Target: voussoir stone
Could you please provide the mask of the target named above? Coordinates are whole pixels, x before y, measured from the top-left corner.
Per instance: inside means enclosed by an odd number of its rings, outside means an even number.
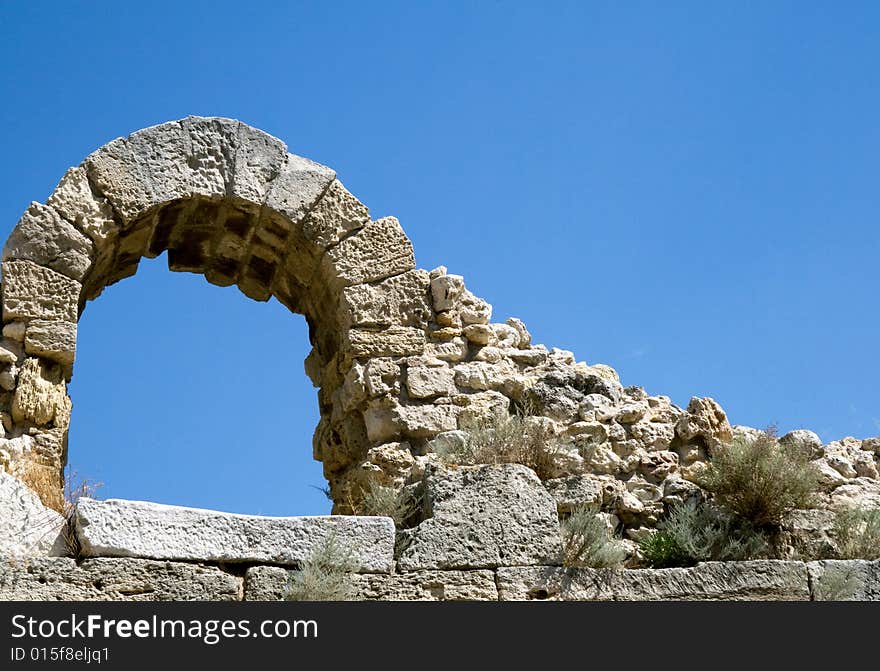
[[[354,197],[338,179],[333,181],[303,222],[303,235],[324,250],[335,245],[346,236],[366,225],[370,220],[368,208]]]
[[[342,516],[267,517],[243,515],[139,501],[115,500],[98,501],[84,498],[78,502],[76,514],[76,531],[85,557],[136,557],[187,561],[254,562],[295,565],[307,558],[316,546],[332,534],[350,551],[357,570],[365,572],[388,572],[392,569],[395,528],[391,518]]]
[[[188,563],[126,558],[103,559],[89,559],[78,563],[68,558],[43,558],[24,561],[0,561],[0,600],[14,601],[236,601],[242,598],[242,579],[214,567]]]
[[[350,574],[351,600],[388,601],[494,601],[499,599],[493,571],[488,570],[468,571],[420,571],[403,574]],[[250,567],[245,576],[244,599],[250,601],[273,601],[284,600],[292,571],[280,567],[268,566]]]
[[[401,571],[436,569],[475,569],[517,565],[559,563],[560,537],[556,503],[532,470],[519,464],[505,464],[450,468],[429,468],[424,479],[426,504],[429,517],[411,532],[398,564]]]
[[[64,532],[65,520],[59,513],[43,505],[38,495],[17,478],[0,470],[0,557],[15,559],[34,557],[63,555],[65,551]]]
[[[415,268],[413,246],[395,217],[385,217],[378,220],[370,222],[354,234],[346,238],[328,251],[323,261],[323,271],[326,281],[337,286],[347,286],[380,280]]]
[[[93,245],[90,239],[58,214],[53,208],[34,202],[28,208],[10,235],[4,247],[2,257],[3,261],[14,260],[28,260],[56,271],[79,282],[91,266],[94,253]]]
[[[126,225],[156,206],[191,196],[222,197],[227,195],[227,184],[232,180],[234,160],[234,144],[239,122],[220,118],[189,117],[182,120],[165,123],[140,130],[124,138],[119,138],[105,145],[86,158],[85,163],[91,182],[111,203]]]
[[[335,171],[327,167],[302,157],[288,153],[278,175],[269,186],[265,203],[266,207],[282,214],[294,223],[302,221],[323,195],[335,178]]]
[[[3,316],[4,321],[27,321],[35,319],[58,320],[76,322],[78,318],[78,301],[81,288],[80,283],[52,270],[28,261],[14,261],[2,262],[2,282]]]
[[[269,187],[278,176],[287,158],[287,146],[283,141],[260,130],[237,121],[237,130],[234,154],[234,171],[232,183],[228,185],[229,195],[253,203],[263,203]]]

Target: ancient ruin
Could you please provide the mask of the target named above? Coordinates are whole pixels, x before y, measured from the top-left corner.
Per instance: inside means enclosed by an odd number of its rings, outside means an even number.
[[[412,245],[394,216],[374,219],[329,168],[290,153],[282,141],[232,119],[190,117],[142,130],[104,145],[66,173],[45,204],[31,204],[4,246],[2,261],[2,342],[0,348],[0,524],[6,532],[0,598],[205,598],[209,599],[280,598],[286,575],[329,530],[339,530],[357,557],[356,581],[360,598],[423,599],[815,598],[823,575],[845,570],[833,562],[765,561],[698,564],[695,568],[621,571],[612,581],[596,582],[592,569],[561,569],[559,517],[586,503],[593,505],[622,537],[632,567],[638,566],[638,544],[672,506],[696,495],[693,480],[714,450],[755,429],[734,426],[712,398],[692,398],[686,409],[620,381],[610,366],[578,362],[572,353],[532,343],[528,328],[516,317],[493,323],[491,304],[469,292],[461,275],[417,268]],[[141,257],[153,258],[165,252],[170,270],[199,273],[216,286],[236,285],[249,299],[275,299],[307,319],[312,348],[304,370],[317,388],[320,420],[313,437],[313,458],[322,461],[336,515],[322,518],[259,518],[125,501],[82,501],[76,514],[75,551],[60,542],[63,519],[42,506],[60,507],[72,406],[66,386],[74,372],[78,318],[105,287],[135,274]],[[802,429],[782,437],[782,442],[806,451],[821,475],[823,503],[790,531],[820,536],[828,530],[826,512],[841,501],[880,507],[880,439],[845,439],[824,445],[816,434]],[[524,431],[554,445],[552,457],[537,470],[517,463],[452,466],[441,456],[466,445],[470,434],[518,416]],[[403,521],[365,515],[364,500],[373,486],[411,493],[419,502]],[[880,564],[858,561],[847,570],[858,578],[857,598],[880,598]],[[43,481],[42,502],[22,482]],[[212,533],[191,539],[197,527]]]

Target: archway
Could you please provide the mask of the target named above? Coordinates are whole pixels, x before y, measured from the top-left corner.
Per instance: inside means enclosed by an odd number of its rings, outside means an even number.
[[[222,286],[236,285],[249,297],[263,302],[272,296],[308,321],[312,351],[305,363],[306,372],[319,391],[320,421],[313,438],[314,456],[321,461],[338,511],[346,511],[353,469],[372,471],[380,479],[402,481],[411,469],[419,443],[441,431],[455,428],[459,405],[435,404],[438,394],[413,399],[400,384],[407,358],[424,354],[429,331],[443,330],[435,320],[429,272],[416,269],[412,245],[393,216],[371,221],[367,208],[348,192],[331,169],[292,154],[280,140],[232,119],[190,117],[136,132],[105,145],[67,172],[45,204],[32,203],[10,236],[3,253],[2,313],[3,327],[3,390],[0,401],[7,448],[3,466],[13,473],[27,467],[44,469],[60,490],[71,408],[65,385],[73,375],[78,320],[88,302],[97,298],[105,287],[134,274],[142,257],[154,258],[167,250],[169,269],[203,274],[209,282]],[[478,301],[470,322],[488,323],[489,313]],[[406,417],[406,406],[424,406],[418,416]]]

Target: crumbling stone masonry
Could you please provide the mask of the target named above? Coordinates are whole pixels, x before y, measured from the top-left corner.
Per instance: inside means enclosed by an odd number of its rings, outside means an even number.
[[[741,569],[716,567],[654,571],[597,585],[589,569],[560,578],[558,517],[585,503],[600,509],[609,525],[623,534],[632,565],[637,565],[637,544],[671,506],[700,494],[693,480],[713,451],[752,428],[730,425],[723,409],[711,398],[693,398],[685,409],[634,386],[624,387],[610,366],[578,362],[572,353],[535,344],[520,319],[492,322],[492,306],[467,290],[462,276],[417,268],[411,243],[394,217],[373,218],[329,168],[290,153],[281,141],[233,119],[190,117],[148,128],[110,142],[67,171],[45,204],[32,203],[11,233],[2,253],[2,339],[0,343],[0,530],[0,556],[31,558],[22,568],[7,562],[0,571],[0,595],[57,598],[49,585],[57,584],[62,597],[114,598],[133,593],[128,581],[152,581],[155,598],[276,598],[279,581],[316,541],[340,525],[363,561],[359,580],[366,598],[637,598],[661,593],[689,598],[757,598],[769,595],[810,598],[827,565],[792,562],[743,563]],[[76,534],[85,560],[80,566],[59,557],[58,538],[35,532],[35,520],[56,530],[62,519],[47,512],[19,480],[42,479],[43,505],[60,502],[72,405],[66,387],[74,371],[78,320],[86,305],[109,285],[135,274],[141,257],[153,258],[166,251],[170,270],[200,273],[212,284],[238,287],[246,296],[263,302],[273,297],[308,321],[312,349],[304,369],[318,390],[320,420],[313,437],[313,456],[322,462],[336,514],[358,513],[365,487],[418,488],[424,506],[402,531],[385,518],[287,518],[278,522],[129,502],[84,503],[77,514]],[[844,503],[880,507],[880,439],[847,438],[824,445],[815,433],[799,429],[780,440],[808,453],[822,475],[823,510],[807,511],[792,521],[788,533],[816,542],[828,528],[828,508]],[[469,433],[525,409],[524,427],[555,443],[553,460],[539,477],[522,465],[447,467],[436,454],[467,441]],[[876,565],[859,564],[866,598],[876,597]],[[225,544],[179,542],[205,527]]]

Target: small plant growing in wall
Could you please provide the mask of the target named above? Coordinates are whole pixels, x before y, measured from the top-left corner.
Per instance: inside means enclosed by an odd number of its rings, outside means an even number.
[[[519,405],[516,413],[498,416],[486,427],[469,429],[466,441],[450,445],[436,454],[448,464],[465,465],[518,463],[531,468],[542,481],[559,475],[557,466],[562,448],[558,439],[549,432],[541,422],[529,422],[527,418],[533,415],[529,404]]]
[[[562,542],[562,562],[565,567],[613,568],[621,566],[627,554],[623,545],[616,539],[598,512],[587,506],[582,506],[561,522]]]
[[[289,601],[342,601],[353,600],[355,595],[351,579],[351,575],[357,568],[354,558],[350,552],[339,540],[335,533],[330,533],[320,542],[315,547],[299,568],[291,573],[284,598]]]
[[[819,480],[817,469],[810,463],[808,455],[781,445],[771,428],[754,437],[741,437],[716,450],[710,459],[706,470],[695,479],[696,484],[709,492],[716,504],[730,513],[738,520],[757,529],[774,529],[779,527],[786,515],[797,509],[809,508],[815,506]]]
[[[667,518],[660,522],[657,530],[640,543],[641,552],[649,566],[653,568],[687,567],[702,561],[737,561],[767,557],[770,552],[770,545],[765,534],[745,522],[736,519],[733,515],[710,504],[698,504],[691,502],[672,507]]]
[[[832,533],[835,543],[834,557],[840,559],[854,559],[875,560],[880,559],[880,508],[865,508],[848,506],[836,509]]]

